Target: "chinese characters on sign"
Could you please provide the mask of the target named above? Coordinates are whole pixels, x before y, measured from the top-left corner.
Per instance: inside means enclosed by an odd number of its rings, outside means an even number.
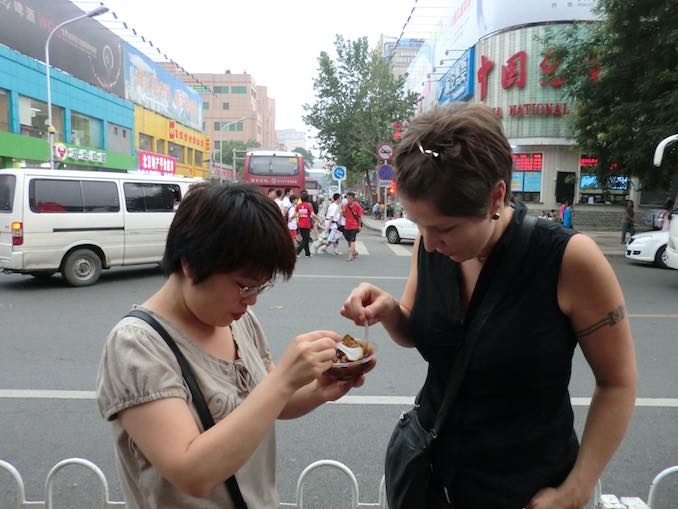
[[[514,165],[514,169],[520,171],[542,171],[542,153],[521,153],[519,154],[512,154],[513,161]]]
[[[439,103],[444,104],[442,103],[465,100],[473,96],[473,82],[474,50],[471,48],[452,64],[450,68],[440,80],[440,85]]]
[[[56,160],[61,161],[65,161],[69,159],[75,161],[85,161],[95,163],[104,164],[106,161],[106,152],[98,151],[75,147],[68,146],[62,143],[58,143],[54,145],[54,155]]]
[[[525,87],[526,79],[527,55],[526,51],[519,51],[507,59],[506,65],[502,65],[502,71],[501,84],[504,89],[509,89],[515,85],[521,89]]]
[[[181,126],[171,119],[169,122],[169,140],[181,141],[202,147],[207,151],[209,148],[209,142],[207,138],[194,134],[188,131],[184,131]]]
[[[176,159],[174,158],[159,154],[143,151],[138,151],[139,159],[139,170],[143,172],[165,175],[176,175]]]

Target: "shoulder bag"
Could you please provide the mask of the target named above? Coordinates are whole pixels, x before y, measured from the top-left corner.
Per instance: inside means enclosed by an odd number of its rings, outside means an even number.
[[[385,462],[385,482],[388,505],[389,509],[408,509],[425,506],[434,467],[432,449],[454,402],[463,379],[464,373],[471,359],[473,347],[485,324],[508,287],[516,268],[527,250],[537,220],[533,217],[525,215],[518,231],[518,237],[515,243],[517,249],[503,260],[498,267],[496,281],[485,295],[476,315],[470,323],[462,348],[456,358],[446,385],[445,394],[431,429],[425,429],[420,423],[418,413],[420,392],[412,409],[401,414],[387,446]]]
[[[186,359],[172,338],[162,325],[154,318],[149,313],[136,309],[128,312],[126,316],[138,318],[146,322],[160,335],[170,348],[176,357],[181,368],[182,374],[190,390],[194,404],[200,417],[204,430],[211,428],[215,423],[209,411],[203,395],[199,387],[191,369]],[[236,479],[233,475],[224,481],[225,485],[236,509],[247,509],[247,505],[243,498]]]

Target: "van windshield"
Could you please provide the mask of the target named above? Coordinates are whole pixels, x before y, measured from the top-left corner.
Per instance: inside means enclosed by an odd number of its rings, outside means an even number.
[[[13,175],[0,175],[0,213],[5,212],[7,213],[12,212],[14,197],[14,193],[16,181],[16,177]]]

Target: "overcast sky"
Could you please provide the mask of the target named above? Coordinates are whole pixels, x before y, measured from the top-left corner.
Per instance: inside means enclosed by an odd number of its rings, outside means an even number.
[[[333,41],[337,33],[351,39],[368,36],[371,48],[376,46],[380,33],[398,36],[414,5],[414,0],[289,0],[285,1],[275,0],[102,0],[118,17],[154,43],[164,53],[192,73],[206,72],[219,74],[229,68],[233,73],[249,72],[258,85],[268,86],[268,95],[276,100],[276,129],[292,128],[306,130],[302,117],[302,104],[313,102],[312,80],[317,71],[317,59],[321,51],[333,52]]]

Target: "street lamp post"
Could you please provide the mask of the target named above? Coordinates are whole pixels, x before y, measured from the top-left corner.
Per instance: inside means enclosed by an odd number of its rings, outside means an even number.
[[[101,6],[79,16],[63,22],[56,26],[48,35],[45,45],[45,57],[46,75],[47,97],[48,121],[48,134],[49,156],[50,169],[55,169],[54,164],[54,153],[53,149],[54,141],[55,129],[52,122],[51,85],[50,76],[49,49],[49,45],[51,38],[58,29],[68,24],[87,17],[94,17],[109,11],[107,7]]]
[[[247,117],[241,117],[239,119],[224,123],[225,122],[220,122],[218,132],[222,132],[224,128],[242,121],[246,120]],[[222,157],[223,149],[222,145],[224,140],[220,140],[219,159],[219,163],[222,164]],[[233,150],[233,180],[236,181],[235,166],[235,147]],[[220,171],[220,183],[222,179],[221,170]]]

